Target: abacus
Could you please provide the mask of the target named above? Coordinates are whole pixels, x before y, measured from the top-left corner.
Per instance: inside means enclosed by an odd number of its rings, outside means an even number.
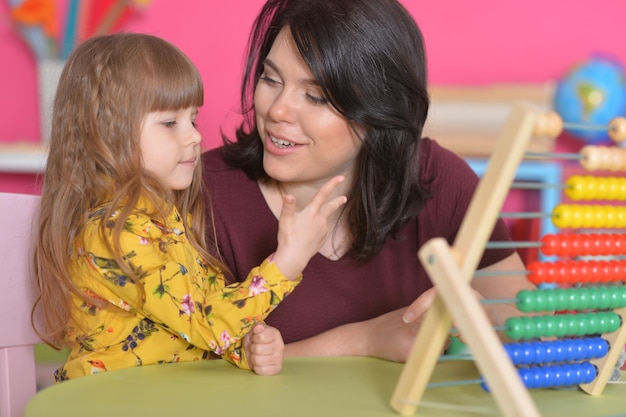
[[[473,277],[521,160],[525,158],[554,157],[578,159],[584,169],[626,170],[626,150],[615,147],[587,146],[578,154],[540,155],[524,154],[532,135],[556,137],[566,125],[555,113],[542,114],[522,104],[514,106],[502,130],[486,171],[479,184],[453,245],[440,238],[431,239],[419,251],[418,255],[439,293],[424,320],[392,396],[391,407],[400,414],[407,415],[415,413],[448,337],[453,322],[470,349],[485,388],[490,391],[503,416],[541,416],[527,389],[557,386],[577,386],[590,395],[601,395],[626,341],[626,326],[622,325],[622,317],[626,317],[626,261],[591,261],[533,262],[524,272],[534,284],[540,284],[536,291],[521,291],[514,301],[521,312],[546,312],[532,317],[517,317],[507,320],[504,331],[514,342],[503,345],[469,285]],[[625,235],[559,233],[544,236],[538,244],[548,256],[617,255],[626,253]],[[550,215],[558,228],[626,228],[626,208],[559,204]],[[626,199],[626,182],[617,178],[599,179],[588,176],[575,176],[565,185],[569,198],[581,200],[603,198]],[[626,118],[617,118],[607,127],[610,137],[616,142],[626,139]],[[564,336],[570,339],[543,341],[539,340]],[[611,286],[594,288],[590,285],[607,284]],[[582,281],[585,285],[580,288],[572,286]],[[549,288],[556,283],[560,288]],[[565,310],[562,314],[551,313]]]

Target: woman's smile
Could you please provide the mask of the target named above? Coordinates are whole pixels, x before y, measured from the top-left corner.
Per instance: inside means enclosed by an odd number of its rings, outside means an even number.
[[[348,175],[361,148],[361,143],[346,118],[338,112],[336,108],[325,99],[322,89],[295,46],[290,30],[287,26],[280,32],[264,62],[263,72],[255,88],[254,100],[257,126],[264,148],[264,169],[269,176],[283,182],[302,182],[313,181],[321,184],[336,175]]]

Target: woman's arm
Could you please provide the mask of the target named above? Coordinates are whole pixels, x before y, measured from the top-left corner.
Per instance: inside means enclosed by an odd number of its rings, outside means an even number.
[[[418,297],[410,306],[392,311],[370,320],[343,325],[320,334],[311,338],[288,344],[285,350],[285,356],[368,356],[402,362],[406,361],[425,314],[436,295],[436,289],[432,288]],[[525,275],[515,276],[504,275],[485,278],[475,278],[471,283],[478,297],[491,298],[514,298],[521,289],[535,289],[534,285],[527,281]],[[494,324],[501,325],[509,317],[522,314],[511,304],[486,306],[488,314]],[[486,271],[525,271],[524,265],[517,253],[512,255],[484,269]]]
[[[288,344],[285,349],[285,356],[367,356],[402,362],[407,358],[420,326],[420,321],[416,320],[411,323],[405,323],[402,318],[406,309],[402,308],[369,320],[355,323],[346,324],[307,339]]]
[[[482,271],[496,272],[500,271],[505,272],[509,272],[509,274],[496,275],[487,277],[477,277],[472,280],[472,286],[483,298],[496,299],[515,299],[520,290],[535,290],[536,286],[527,280],[525,272],[526,268],[523,262],[516,252],[508,257],[492,265],[481,270]],[[505,304],[492,304],[485,307],[493,323],[500,326],[504,324],[509,317],[519,316],[524,314],[517,309],[514,303],[507,303]],[[521,273],[512,276],[511,271],[517,271]]]

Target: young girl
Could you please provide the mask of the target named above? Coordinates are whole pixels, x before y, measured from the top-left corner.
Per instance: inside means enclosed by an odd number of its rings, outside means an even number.
[[[304,210],[295,212],[295,197],[285,195],[276,251],[251,271],[245,281],[225,287],[222,266],[206,249],[204,205],[200,158],[200,135],[195,126],[198,109],[203,103],[203,85],[197,69],[180,50],[161,39],[143,34],[120,34],[87,40],[69,58],[61,76],[54,104],[49,155],[44,181],[39,221],[39,237],[35,251],[35,271],[41,295],[35,307],[43,310],[44,322],[39,332],[44,341],[57,348],[68,346],[71,350],[66,363],[54,373],[57,382],[107,370],[161,363],[207,359],[213,354],[263,375],[280,371],[284,345],[277,330],[259,324],[301,280],[301,271],[326,238],[328,217],[345,202],[345,197],[328,198],[343,177],[334,177]]]

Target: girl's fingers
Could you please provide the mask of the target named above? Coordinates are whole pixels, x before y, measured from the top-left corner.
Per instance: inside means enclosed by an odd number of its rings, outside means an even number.
[[[335,198],[321,207],[320,212],[323,216],[327,217],[329,216],[347,202],[347,197],[343,196],[340,196]]]
[[[340,183],[344,181],[345,177],[343,176],[336,176],[323,185],[311,201],[309,205],[311,207],[315,210],[320,210],[326,203],[330,195]],[[339,207],[338,205],[335,209]]]
[[[280,217],[291,218],[295,215],[296,211],[296,200],[294,196],[290,195],[286,195],[282,197],[283,204],[281,211]]]

